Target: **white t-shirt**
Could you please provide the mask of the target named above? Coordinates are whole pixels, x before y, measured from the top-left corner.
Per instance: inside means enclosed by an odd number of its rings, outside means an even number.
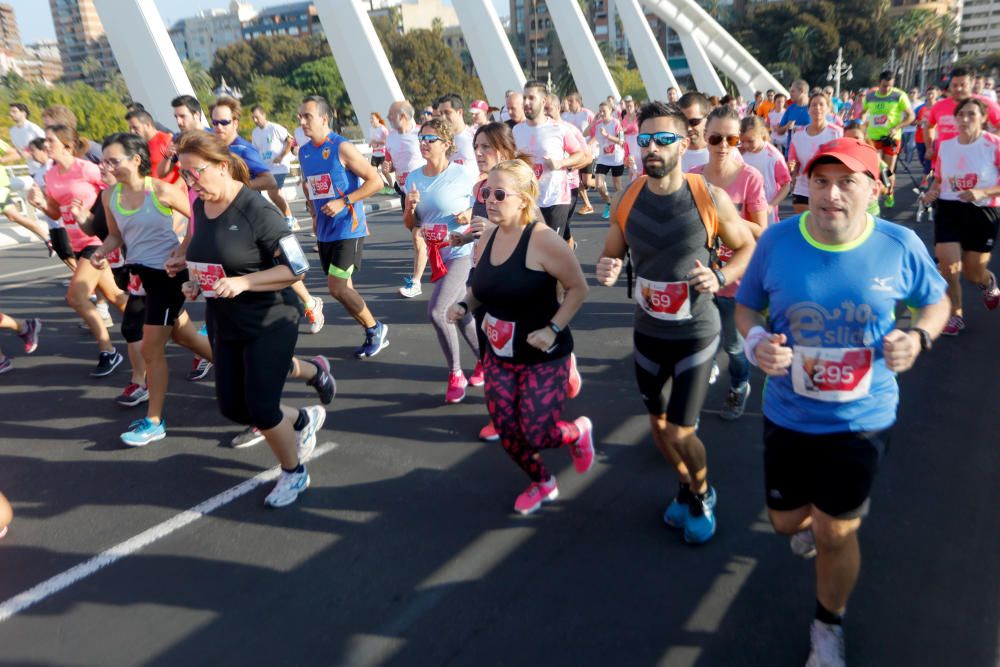
[[[764,180],[765,196],[769,203],[781,188],[791,181],[786,162],[780,150],[770,143],[764,143],[763,148],[757,152],[740,152],[745,163],[757,169],[761,174]],[[770,212],[769,224],[778,223],[778,214],[777,207]]]
[[[420,155],[419,144],[419,128],[414,127],[411,131],[403,134],[391,129],[386,140],[386,158],[392,163],[400,189],[405,187],[407,177],[411,172],[425,164],[425,159]]]
[[[450,159],[451,163],[460,165],[470,173],[474,173],[475,176],[479,177],[479,170],[475,155],[474,142],[474,138],[475,130],[467,125],[465,129],[454,137],[455,150]]]
[[[300,127],[296,127],[293,134],[295,145],[299,148],[307,144],[309,140],[303,129]]]
[[[278,162],[274,162],[284,149],[284,145],[290,136],[286,128],[269,121],[264,128],[254,127],[252,134],[252,143],[266,163],[271,166],[271,174],[289,174],[289,165],[291,161],[291,152]]]
[[[798,165],[798,172],[792,194],[809,197],[808,178],[805,172],[805,167],[816,153],[821,145],[843,136],[843,129],[828,124],[820,133],[814,136],[808,133],[808,126],[796,128],[792,135],[789,151],[788,162],[796,161]]]
[[[771,129],[771,139],[774,144],[778,146],[787,145],[788,138],[787,135],[779,135],[777,132],[778,127],[780,127],[780,121],[784,113],[784,109],[780,111],[772,111],[767,114],[768,119]]]
[[[941,142],[935,161],[935,171],[941,185],[940,199],[944,200],[957,201],[962,191],[973,189],[986,189],[1000,184],[1000,137],[985,131],[980,138],[969,144],[960,144],[958,137]],[[976,205],[982,207],[995,207],[1000,205],[1000,197],[975,200]]]
[[[44,138],[45,134],[42,128],[29,121],[26,121],[22,127],[14,126],[10,127],[10,135],[12,143],[18,150],[24,153],[31,141],[37,138]],[[30,158],[26,160],[28,169],[30,174],[34,175],[41,165]]]
[[[530,125],[527,121],[520,123],[513,128],[513,135],[518,150],[532,157],[534,165],[534,173],[539,182],[539,191],[538,206],[543,208],[571,203],[569,176],[568,171],[564,169],[554,171],[546,168],[544,161],[547,158],[560,160],[585,148],[576,135],[564,123],[558,123],[546,118],[545,122],[534,126]]]
[[[588,127],[594,118],[593,112],[588,109],[581,107],[580,111],[574,113],[572,112],[566,112],[561,114],[561,118],[577,127],[582,133],[586,133]]]
[[[611,137],[624,141],[624,131],[620,122],[613,118],[608,121],[595,124],[593,134],[598,143],[599,153],[597,159],[597,165],[620,166],[624,164],[625,149],[623,143],[616,143],[602,133],[602,128]]]
[[[388,134],[388,129],[380,124],[379,126],[370,128],[369,140],[369,144],[372,150],[372,157],[384,157],[385,153],[386,141]]]
[[[707,147],[700,149],[688,149],[682,156],[681,164],[683,173],[687,173],[692,169],[707,164],[709,160],[709,155]]]

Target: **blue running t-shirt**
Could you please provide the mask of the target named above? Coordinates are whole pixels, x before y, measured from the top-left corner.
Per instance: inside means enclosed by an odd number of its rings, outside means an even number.
[[[317,238],[321,243],[368,236],[368,232],[363,203],[358,202],[350,208],[345,208],[332,218],[320,210],[329,200],[341,198],[359,189],[362,179],[345,167],[339,157],[339,147],[346,139],[332,131],[319,146],[311,141],[300,147],[298,155],[302,176],[305,181],[307,195],[314,204],[317,226]]]
[[[229,147],[230,152],[244,160],[247,165],[251,178],[255,178],[261,174],[270,172],[271,170],[268,164],[264,162],[258,151],[254,147],[251,143],[239,136],[238,135]]]
[[[782,427],[806,433],[882,430],[895,422],[899,395],[895,375],[885,367],[881,341],[895,326],[895,308],[899,301],[918,309],[942,300],[947,288],[925,246],[911,230],[869,215],[867,231],[851,244],[827,246],[813,239],[806,228],[807,212],[768,228],[759,240],[736,297],[740,304],[755,311],[768,311],[771,332],[785,334],[796,355],[788,375],[768,378],[763,403],[764,416]]]

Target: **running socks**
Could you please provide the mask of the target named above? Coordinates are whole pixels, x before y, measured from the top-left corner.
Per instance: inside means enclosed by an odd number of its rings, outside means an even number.
[[[843,615],[837,614],[828,610],[817,600],[816,606],[815,619],[828,625],[832,625],[841,626],[843,623]]]
[[[299,474],[305,471],[304,464],[300,463],[293,469],[286,469],[283,467],[281,468],[283,472],[290,474]]]
[[[305,410],[300,408],[296,419],[293,425],[293,429],[298,432],[300,432],[305,428],[308,423],[308,415]]]

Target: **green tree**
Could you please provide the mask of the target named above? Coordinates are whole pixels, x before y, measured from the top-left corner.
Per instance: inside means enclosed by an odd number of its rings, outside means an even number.
[[[219,50],[216,54],[210,73],[213,82],[218,82],[222,76],[231,84],[244,88],[253,76],[260,75],[285,78],[301,65],[330,55],[329,46],[325,40],[316,36],[307,38],[278,35],[259,37],[251,40],[238,42]]]
[[[484,96],[482,86],[478,80],[465,72],[459,59],[442,40],[439,32],[418,28],[382,45],[388,48],[388,57],[406,98],[416,106],[428,103],[447,92],[456,92],[466,99],[480,99]]]
[[[260,75],[253,77],[242,91],[244,96],[241,102],[245,110],[240,123],[240,134],[249,139],[254,125],[250,117],[249,109],[256,104],[263,106],[267,113],[269,119],[286,127],[295,127],[298,123],[298,107],[301,101],[302,93],[278,77]]]
[[[782,39],[779,54],[786,61],[797,64],[801,69],[807,69],[811,66],[815,54],[814,33],[812,28],[800,25],[790,29]]]
[[[186,74],[195,92],[195,96],[200,99],[210,97],[213,86],[213,82],[210,74],[199,61],[189,60],[184,60],[182,63]]]
[[[343,81],[335,60],[331,55],[315,61],[305,63],[291,73],[287,80],[290,85],[301,92],[302,96],[312,94],[321,95],[328,101],[339,119],[350,119],[354,112]]]

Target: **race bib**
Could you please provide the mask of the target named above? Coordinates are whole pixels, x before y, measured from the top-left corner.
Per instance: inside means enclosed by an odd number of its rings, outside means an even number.
[[[734,255],[734,251],[724,244],[720,244],[717,254],[722,264],[726,264],[731,260]]]
[[[874,117],[873,122],[877,126],[883,126],[887,125],[889,120],[888,115],[881,114]]]
[[[216,282],[221,279],[226,277],[224,270],[221,264],[193,262],[188,261],[187,264],[191,279],[198,282],[200,288],[203,294],[207,298],[215,298],[216,294],[213,288]]]
[[[310,199],[322,199],[334,197],[334,188],[330,174],[321,174],[307,177],[308,190],[310,195]]]
[[[638,276],[636,283],[635,298],[639,306],[650,316],[660,320],[673,321],[687,320],[692,317],[690,308],[689,287],[688,282],[662,282],[650,281]]]
[[[978,174],[974,173],[970,173],[963,176],[951,177],[950,180],[953,191],[964,191],[974,189],[978,183]]]
[[[603,149],[605,154],[610,155],[614,153],[615,151],[616,146],[614,144],[610,143]]]
[[[445,224],[437,224],[432,226],[424,226],[421,228],[424,237],[427,242],[438,243],[445,241],[448,235],[448,226]]]
[[[793,388],[796,394],[821,401],[842,403],[854,401],[869,395],[872,377],[873,350],[869,348],[827,348],[800,346],[794,346],[793,354],[792,379]]]
[[[146,294],[140,276],[137,274],[130,274],[127,290],[129,294],[136,296],[145,296]]]
[[[509,358],[513,356],[513,342],[515,327],[515,323],[498,319],[492,316],[487,313],[483,319],[482,328],[488,339],[495,356]]]
[[[544,164],[535,162],[533,165],[534,174],[536,179],[540,179],[542,176],[544,168]]]
[[[62,219],[64,225],[75,225],[76,221],[75,217],[71,214],[71,207],[67,205],[68,206],[60,206],[61,219]]]
[[[116,248],[116,249],[107,254],[106,258],[111,268],[118,268],[124,265],[124,259],[120,248]]]
[[[397,174],[397,180],[401,190],[405,186],[407,178],[410,172],[402,172]]]

